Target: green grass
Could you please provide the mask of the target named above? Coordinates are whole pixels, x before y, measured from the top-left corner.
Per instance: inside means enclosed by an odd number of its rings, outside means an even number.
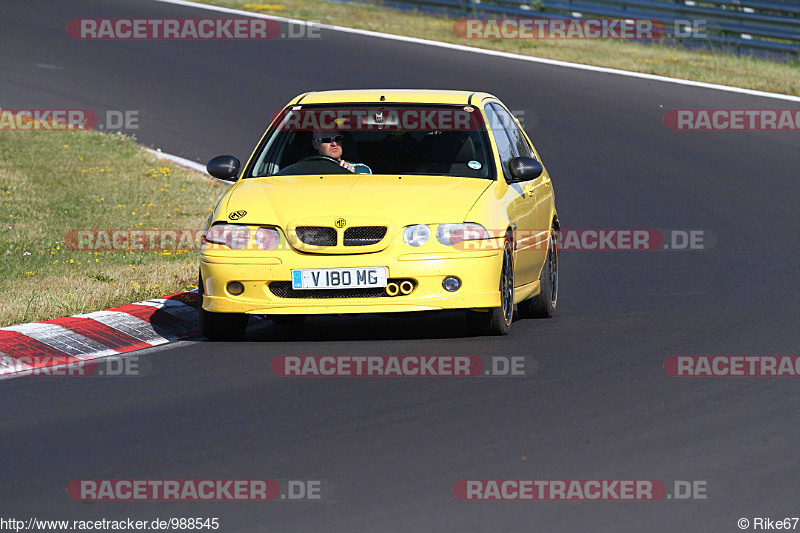
[[[453,31],[454,19],[394,10],[371,5],[330,3],[318,0],[285,0],[255,3],[244,0],[197,0],[204,3],[291,18],[315,21],[323,23],[458,44],[533,56],[644,73],[800,96],[800,62],[786,64],[741,57],[722,52],[696,51],[656,44],[647,45],[622,41],[600,40],[467,40],[457,38]]]
[[[0,326],[65,316],[161,296],[197,287],[197,253],[191,250],[76,250],[65,244],[65,236],[72,229],[201,229],[212,207],[226,189],[226,185],[156,158],[128,137],[81,131],[0,131],[0,294]]]

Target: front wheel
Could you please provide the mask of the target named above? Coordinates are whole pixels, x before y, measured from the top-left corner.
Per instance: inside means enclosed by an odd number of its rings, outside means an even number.
[[[558,248],[557,233],[554,228],[550,230],[550,242],[547,257],[540,274],[540,292],[538,295],[519,303],[518,309],[521,318],[549,318],[554,315],[557,302],[558,292]]]
[[[204,310],[202,306],[203,302],[204,286],[202,278],[199,281],[199,286],[198,290],[200,309],[199,308],[201,329],[203,335],[210,341],[240,341],[244,336],[248,324],[249,318],[248,314],[238,313],[215,313]]]
[[[508,234],[505,241],[499,288],[501,296],[501,307],[492,308],[487,311],[467,310],[467,320],[470,330],[479,335],[489,335],[496,336],[505,335],[509,333],[514,311],[514,279],[513,256],[513,242],[510,234]]]

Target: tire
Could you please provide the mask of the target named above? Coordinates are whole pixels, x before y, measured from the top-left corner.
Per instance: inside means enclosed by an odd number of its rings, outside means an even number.
[[[514,311],[514,279],[513,256],[513,244],[511,234],[506,234],[499,287],[501,296],[501,306],[484,311],[467,310],[467,321],[469,329],[477,335],[501,336],[509,333]]]
[[[557,303],[558,291],[558,238],[555,229],[551,229],[547,256],[541,271],[539,279],[541,289],[539,294],[518,304],[518,310],[521,318],[551,318],[555,313]]]
[[[202,308],[204,289],[202,278],[200,278],[198,288],[200,321],[202,334],[210,341],[240,341],[244,336],[248,324],[249,318],[248,314],[238,313],[217,313],[206,311]]]
[[[274,322],[274,323],[284,325],[298,324],[303,322],[307,315],[267,315],[265,316]]]

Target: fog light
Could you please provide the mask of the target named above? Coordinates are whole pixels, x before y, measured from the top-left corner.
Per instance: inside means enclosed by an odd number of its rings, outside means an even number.
[[[244,287],[242,283],[234,281],[227,284],[227,291],[232,295],[236,296],[241,295],[244,291]]]
[[[458,277],[448,276],[442,281],[442,285],[445,290],[449,292],[454,292],[458,290],[461,285],[461,281]]]

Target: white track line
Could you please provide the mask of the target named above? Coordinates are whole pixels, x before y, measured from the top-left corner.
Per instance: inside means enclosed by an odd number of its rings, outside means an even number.
[[[161,159],[167,160],[204,174],[210,176],[207,172],[205,165],[177,156],[148,148],[146,150]]]
[[[628,71],[617,69],[580,64],[490,50],[454,44],[351,28],[318,23],[215,6],[184,0],[154,0],[160,2],[255,18],[270,19],[294,24],[318,27],[324,29],[385,39],[426,45],[431,46],[525,61],[577,69],[625,76],[717,90],[796,102],[800,102],[800,96],[795,96],[708,83]],[[191,162],[194,166],[198,164]]]

